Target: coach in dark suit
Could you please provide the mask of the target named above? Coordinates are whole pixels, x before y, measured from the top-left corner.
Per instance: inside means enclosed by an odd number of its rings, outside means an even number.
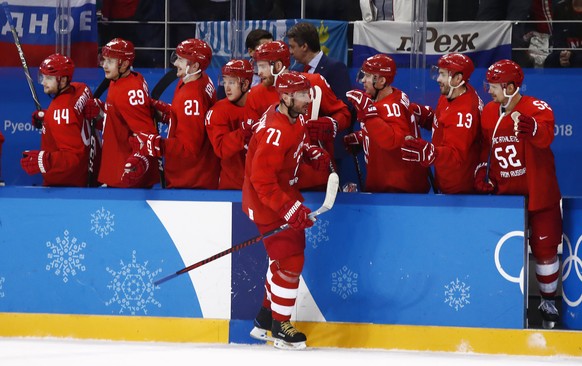
[[[352,158],[346,152],[343,146],[343,136],[354,131],[355,113],[353,110],[352,104],[347,102],[346,92],[353,88],[350,78],[348,68],[344,63],[327,56],[321,49],[317,28],[313,24],[306,22],[301,22],[292,26],[287,33],[288,42],[291,54],[296,61],[304,65],[303,72],[313,73],[317,73],[321,75],[326,79],[336,96],[346,104],[352,114],[352,123],[351,128],[338,133],[335,140],[335,158],[339,171],[342,184],[349,182],[357,182],[358,179]]]

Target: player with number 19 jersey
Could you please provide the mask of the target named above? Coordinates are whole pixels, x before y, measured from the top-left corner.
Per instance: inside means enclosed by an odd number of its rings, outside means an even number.
[[[102,158],[98,181],[110,187],[130,187],[125,183],[121,181],[127,159],[134,153],[128,139],[135,133],[158,134],[153,119],[147,83],[140,73],[132,71],[126,77],[122,77],[116,80],[111,80],[107,96],[103,133]],[[159,182],[160,178],[157,158],[147,156],[149,167],[147,171],[137,184],[131,187],[150,187]]]
[[[498,194],[519,195],[529,195],[528,210],[533,211],[547,208],[560,202],[561,196],[556,175],[554,159],[550,146],[554,138],[554,117],[553,112],[547,103],[530,96],[522,96],[512,111],[501,119],[493,137],[493,133],[500,114],[499,103],[491,102],[485,106],[482,115],[483,148],[481,154],[481,161],[486,161],[493,141],[493,146],[489,176],[495,183]],[[534,118],[537,123],[536,135],[528,140],[516,138],[514,130],[514,122],[510,115],[516,112]]]

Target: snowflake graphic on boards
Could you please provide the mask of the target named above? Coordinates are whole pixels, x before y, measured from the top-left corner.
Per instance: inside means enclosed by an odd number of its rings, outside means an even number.
[[[358,291],[357,284],[358,274],[349,269],[345,265],[341,269],[333,273],[332,274],[332,292],[337,293],[341,298],[345,300],[345,299]]]
[[[91,227],[90,231],[94,231],[96,235],[100,236],[102,238],[108,235],[114,231],[114,216],[111,212],[106,210],[102,206],[102,208],[91,215]]]
[[[306,242],[311,244],[314,249],[318,247],[318,243],[324,242],[325,241],[329,241],[329,237],[327,234],[327,229],[329,225],[329,221],[327,220],[318,219],[315,223],[311,228],[305,230],[306,238]]]
[[[445,290],[444,294],[445,298],[444,302],[457,311],[463,308],[470,303],[470,287],[466,283],[461,281],[457,277],[457,279],[444,286]]]
[[[3,291],[3,284],[4,286],[5,279],[4,277],[0,277],[0,298],[3,298],[5,295]]]
[[[152,272],[147,267],[148,262],[141,264],[136,262],[136,250],[133,250],[131,263],[126,264],[121,260],[121,269],[117,271],[108,267],[106,269],[114,278],[107,287],[114,291],[114,296],[104,304],[107,306],[114,304],[120,305],[120,314],[127,313],[134,315],[141,313],[147,316],[149,304],[160,308],[162,304],[154,298],[154,290],[159,287],[153,284],[154,279],[162,270],[159,268]]]
[[[69,276],[73,277],[80,271],[86,271],[83,261],[85,258],[83,251],[87,245],[84,241],[79,243],[76,237],[70,237],[68,230],[65,230],[63,238],[59,237],[55,238],[55,243],[47,242],[46,245],[50,250],[46,257],[51,261],[46,267],[47,272],[53,270],[56,276],[61,276],[64,283],[69,282]]]

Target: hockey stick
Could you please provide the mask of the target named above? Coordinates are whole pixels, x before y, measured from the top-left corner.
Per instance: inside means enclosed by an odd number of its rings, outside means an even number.
[[[176,277],[231,253],[238,251],[242,249],[289,228],[289,224],[286,223],[277,228],[258,236],[252,238],[198,262],[179,270],[172,274],[153,282],[155,286],[159,285]],[[313,220],[318,216],[332,209],[339,187],[339,178],[337,173],[333,172],[328,176],[328,181],[325,199],[321,207],[309,214],[309,217]]]
[[[8,4],[6,1],[2,3],[7,20],[9,26],[20,58],[21,62],[27,81],[28,85],[30,89],[35,106],[38,111],[42,111],[42,107],[40,103],[37,95],[34,86],[22,47],[18,36],[10,10],[8,8]]]
[[[88,172],[88,179],[87,186],[91,187],[93,186],[95,159],[97,153],[97,149],[98,137],[96,130],[97,117],[90,120],[90,150]],[[111,79],[104,78],[98,86],[93,94],[93,98],[99,99],[103,93],[107,90],[110,84]]]
[[[158,82],[154,87],[150,96],[154,99],[159,99],[163,93],[171,83],[177,79],[177,74],[175,69],[170,69]],[[166,189],[166,184],[165,173],[163,164],[163,160],[160,156],[158,159],[158,166],[160,177],[160,185],[162,189]],[[158,123],[154,117],[154,122],[158,135],[160,132]]]

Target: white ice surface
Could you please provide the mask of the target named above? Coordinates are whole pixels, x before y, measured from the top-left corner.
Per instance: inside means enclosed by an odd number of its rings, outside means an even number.
[[[364,365],[369,366],[382,365],[463,366],[486,365],[534,366],[551,365],[582,365],[582,357],[553,356],[549,357],[529,356],[487,355],[460,353],[428,352],[325,348],[311,348],[301,351],[288,351],[278,350],[269,345],[225,345],[185,343],[129,342],[41,338],[0,338],[0,366],[69,366],[110,366],[117,365],[132,366],[155,365],[173,366],[186,365],[233,365],[237,366],[250,365],[326,365],[330,366],[351,365]]]

